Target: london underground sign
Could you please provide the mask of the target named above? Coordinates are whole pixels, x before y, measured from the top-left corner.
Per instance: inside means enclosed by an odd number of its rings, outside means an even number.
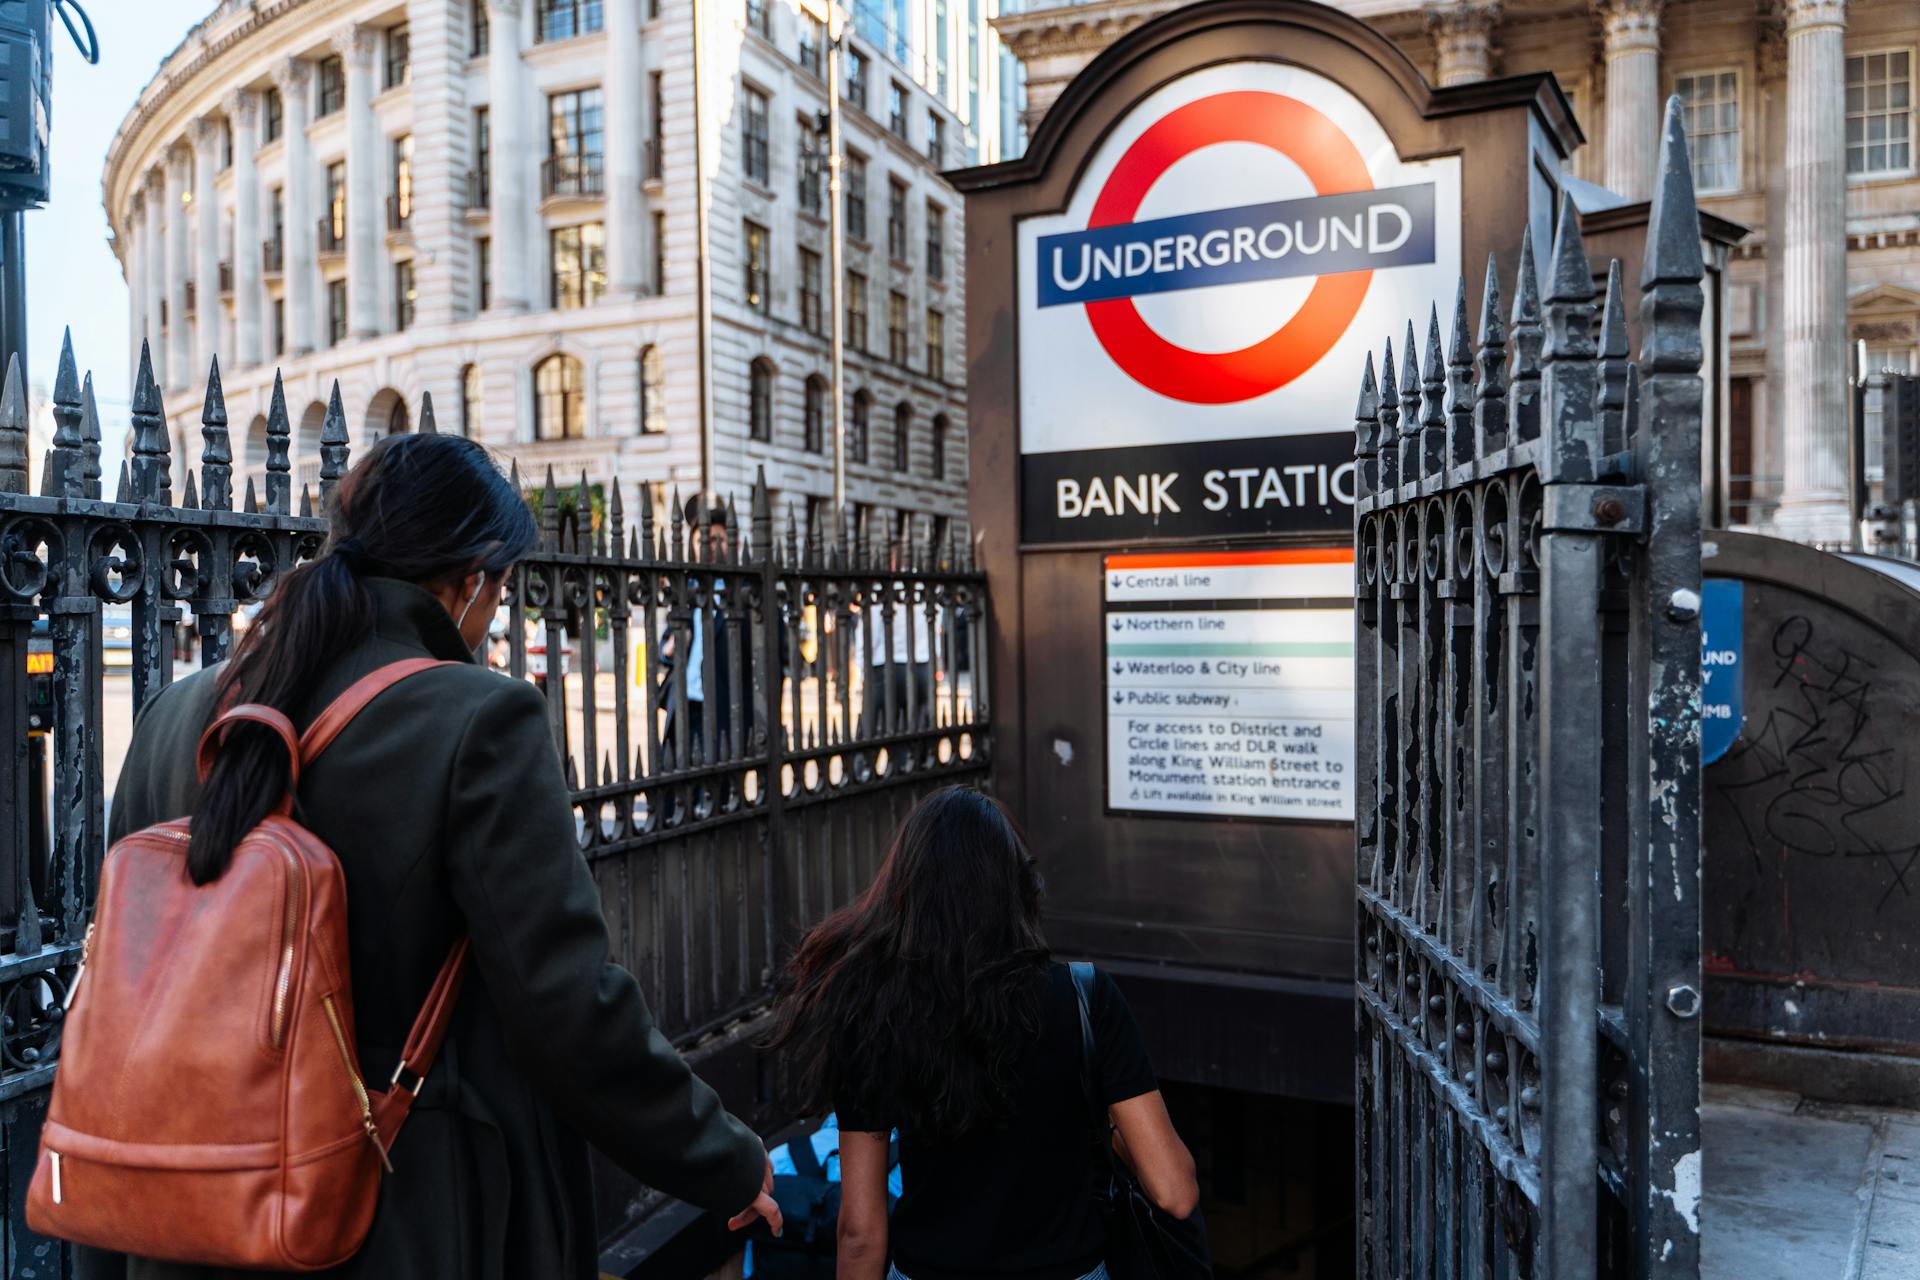
[[[1460,267],[1459,159],[1402,160],[1371,112],[1345,88],[1303,67],[1247,60],[1207,67],[1163,85],[1127,113],[1096,150],[1063,214],[1025,219],[1020,226],[1020,401],[1024,538],[1029,541],[1093,541],[1119,537],[1351,529],[1352,371],[1398,318],[1448,293]]]

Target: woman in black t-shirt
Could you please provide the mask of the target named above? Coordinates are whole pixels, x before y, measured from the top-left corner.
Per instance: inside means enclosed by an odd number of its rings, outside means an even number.
[[[808,1105],[839,1110],[842,1185],[838,1272],[839,1280],[1075,1280],[1104,1277],[1104,1237],[1092,1190],[1104,1163],[1082,1082],[1082,1037],[1074,988],[1067,966],[1052,962],[1040,925],[1041,880],[1017,830],[997,803],[977,791],[953,786],[930,795],[906,818],[870,888],[806,935],[785,977],[772,1045],[785,1050]],[[1193,1160],[1171,1125],[1138,1031],[1116,986],[1097,971],[1089,1008],[1098,1056],[1094,1074],[1117,1147],[1161,1209],[1184,1218],[1198,1202]],[[889,1132],[899,1129],[903,1190],[889,1227],[886,1188]]]

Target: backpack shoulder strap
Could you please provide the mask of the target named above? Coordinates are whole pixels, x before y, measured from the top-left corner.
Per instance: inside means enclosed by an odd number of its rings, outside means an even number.
[[[1107,1111],[1100,1103],[1095,1081],[1098,1052],[1090,1015],[1090,1003],[1094,974],[1093,965],[1089,962],[1074,962],[1068,966],[1074,988],[1082,1041],[1082,1082],[1085,1095],[1091,1114],[1104,1126]]]
[[[309,765],[323,752],[346,726],[375,698],[402,680],[432,668],[460,664],[426,657],[398,661],[381,667],[360,678],[329,704],[300,737],[300,753],[302,762]]]

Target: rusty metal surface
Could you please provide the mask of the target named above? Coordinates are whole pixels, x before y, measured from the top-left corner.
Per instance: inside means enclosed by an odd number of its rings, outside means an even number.
[[[1678,99],[1670,101],[1642,272],[1640,359],[1628,361],[1622,277],[1615,263],[1599,311],[1576,211],[1564,200],[1544,274],[1524,240],[1508,318],[1490,261],[1477,341],[1469,340],[1463,281],[1443,354],[1438,310],[1426,318],[1423,359],[1410,322],[1400,353],[1366,365],[1357,412],[1358,712],[1356,761],[1358,1253],[1362,1276],[1697,1276],[1699,1219],[1699,909],[1701,242]]]

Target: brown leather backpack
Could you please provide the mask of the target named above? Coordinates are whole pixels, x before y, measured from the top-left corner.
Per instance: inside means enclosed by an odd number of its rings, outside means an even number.
[[[388,1089],[374,1092],[364,1084],[356,1055],[344,877],[334,853],[290,816],[299,774],[372,699],[400,680],[441,663],[417,658],[382,667],[347,689],[300,738],[282,713],[260,705],[238,705],[218,715],[199,742],[198,765],[204,779],[228,727],[243,720],[268,726],[283,738],[293,763],[289,791],[274,812],[241,839],[223,876],[196,887],[185,870],[190,823],[180,819],[127,835],[109,851],[69,1003],[58,1070],[27,1202],[27,1223],[42,1234],[141,1257],[236,1268],[307,1271],[338,1265],[359,1250],[369,1228],[387,1155],[441,1045],[464,976],[468,940],[457,942],[425,1000]]]

